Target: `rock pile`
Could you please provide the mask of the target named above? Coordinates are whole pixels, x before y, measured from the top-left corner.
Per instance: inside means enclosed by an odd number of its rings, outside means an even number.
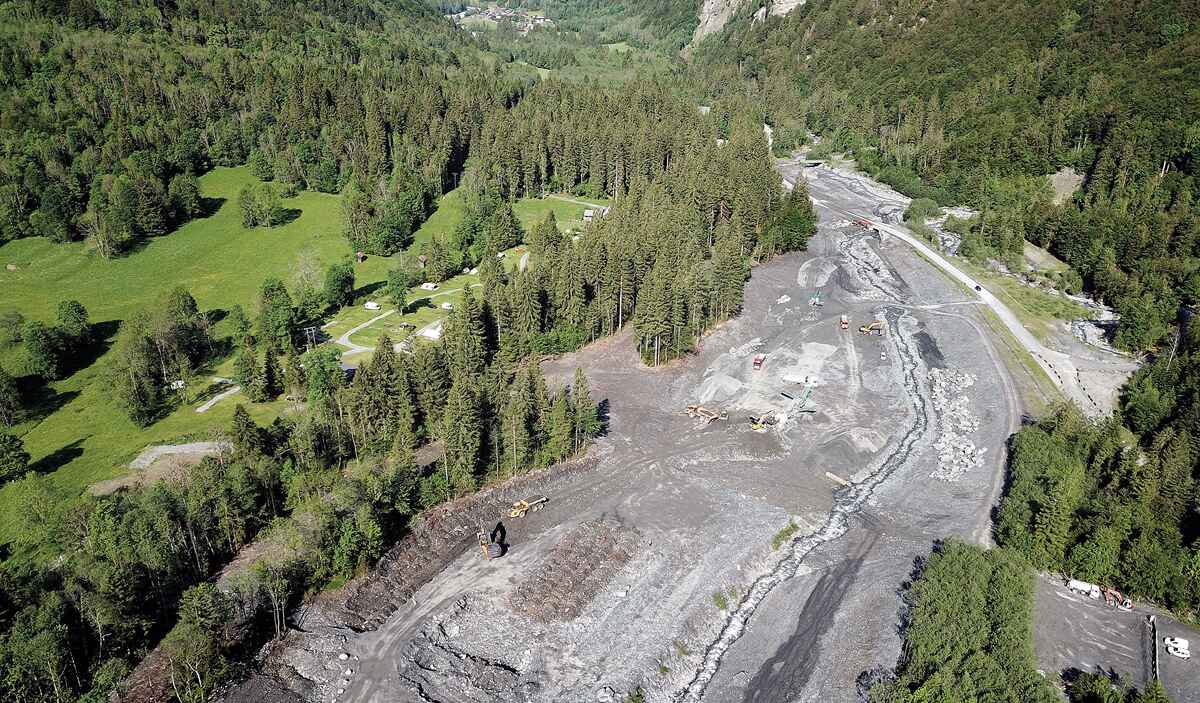
[[[968,471],[982,465],[986,447],[976,447],[971,438],[979,428],[979,420],[971,408],[969,401],[964,392],[973,385],[975,380],[972,375],[957,370],[934,368],[929,373],[932,403],[938,418],[934,447],[937,457],[937,468],[930,475],[936,479],[951,482],[956,481]]]

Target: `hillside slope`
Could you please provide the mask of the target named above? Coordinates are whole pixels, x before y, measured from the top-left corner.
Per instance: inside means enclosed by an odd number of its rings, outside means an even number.
[[[965,247],[979,259],[1019,255],[1025,238],[1047,247],[1081,273],[1085,285],[1116,306],[1127,322],[1117,342],[1130,349],[1148,349],[1166,334],[1180,304],[1200,300],[1196,171],[1200,163],[1200,41],[1195,0],[1095,3],[1064,1],[1011,3],[998,0],[930,2],[815,0],[782,17],[753,23],[746,7],[722,34],[695,47],[693,73],[717,104],[751,101],[777,126],[776,141],[793,145],[810,129],[827,137],[826,148],[851,151],[862,166],[909,195],[982,208],[985,217],[969,231]],[[1043,177],[1067,165],[1086,175],[1082,192],[1062,207],[1054,207]]]

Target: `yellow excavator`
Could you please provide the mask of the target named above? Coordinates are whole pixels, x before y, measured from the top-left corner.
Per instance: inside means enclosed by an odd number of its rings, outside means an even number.
[[[884,335],[885,325],[884,321],[876,319],[867,325],[860,326],[859,332],[864,335],[873,335],[880,336]]]
[[[503,553],[503,546],[499,543],[493,540],[491,535],[484,531],[482,527],[479,527],[476,535],[478,544],[486,561],[500,557]]]
[[[689,417],[702,419],[709,423],[719,420],[726,420],[728,416],[728,412],[723,410],[719,411],[710,409],[702,405],[688,405],[686,408],[686,413]]]

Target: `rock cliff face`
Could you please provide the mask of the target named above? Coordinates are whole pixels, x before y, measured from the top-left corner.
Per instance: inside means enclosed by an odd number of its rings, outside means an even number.
[[[736,12],[751,0],[704,0],[699,11],[699,22],[693,34],[692,45],[696,44],[710,34],[719,32]],[[787,14],[796,8],[804,5],[807,0],[768,0],[766,6],[754,14],[754,21],[762,21],[768,10],[772,15],[781,16]]]
[[[781,16],[786,15],[794,9],[805,4],[807,0],[772,0],[769,5],[771,15]]]
[[[728,21],[747,0],[704,0],[699,11],[699,22],[693,34],[692,45],[696,44],[706,36],[720,31]]]

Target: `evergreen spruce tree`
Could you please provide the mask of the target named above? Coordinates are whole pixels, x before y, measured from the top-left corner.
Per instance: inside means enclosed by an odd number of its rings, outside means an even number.
[[[248,389],[259,375],[259,370],[254,347],[249,345],[243,345],[240,349],[237,358],[235,359],[234,374],[234,381],[244,389]]]
[[[15,379],[0,365],[0,427],[10,427],[16,424],[20,420],[22,413],[22,405],[20,396]]]
[[[533,401],[528,371],[523,371],[518,373],[512,384],[502,409],[500,433],[503,447],[501,461],[508,475],[514,475],[530,465],[535,447],[530,425],[533,412]]]
[[[256,402],[266,402],[275,399],[281,393],[283,381],[282,374],[276,354],[271,345],[267,345],[265,350],[262,364],[257,370],[257,374],[251,382],[250,397]]]
[[[449,483],[455,495],[464,495],[475,490],[482,449],[482,430],[477,399],[472,389],[473,381],[468,378],[459,378],[454,381],[447,397],[440,435],[444,443],[445,467]]]
[[[230,432],[232,444],[237,455],[243,457],[251,457],[258,456],[264,453],[266,441],[263,431],[252,419],[242,404],[238,404],[235,408]]]
[[[561,461],[571,454],[574,429],[573,414],[569,389],[564,388],[555,397],[551,407],[548,421],[549,435],[546,445],[544,449],[548,464]]]
[[[574,452],[578,452],[601,428],[597,405],[593,402],[588,382],[581,368],[576,368],[571,389],[571,393],[574,406],[573,428]]]
[[[437,435],[449,385],[449,373],[443,351],[440,345],[432,344],[419,344],[414,352],[411,379],[417,402],[418,409],[427,435]]]
[[[473,378],[482,374],[487,360],[485,328],[479,307],[471,293],[467,291],[462,301],[452,312],[446,326],[444,345],[449,365],[451,376],[456,379],[462,377]]]
[[[307,392],[305,374],[299,354],[293,346],[287,346],[284,379],[284,390],[297,401],[303,399]]]

